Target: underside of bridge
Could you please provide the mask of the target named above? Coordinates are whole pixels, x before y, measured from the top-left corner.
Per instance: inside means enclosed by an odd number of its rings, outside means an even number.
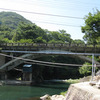
[[[35,76],[31,74],[36,74],[38,73],[33,70],[31,71],[33,72],[28,72],[24,73],[23,71],[23,67],[22,66],[27,63],[25,62],[28,61],[33,63],[32,66],[33,68],[34,64],[38,64],[38,61],[37,63],[31,62],[34,61],[32,60],[43,56],[44,54],[20,54],[20,57],[19,55],[17,59],[17,56],[15,59],[14,56],[15,56],[13,52],[13,54],[12,59],[10,55],[10,61],[6,62],[5,64],[0,67],[0,73],[1,71],[0,76],[0,78],[3,79],[18,79],[20,76],[21,80],[24,80],[30,81],[33,79],[31,78]],[[92,59],[87,57],[88,56],[73,55],[67,55],[65,56],[70,56],[76,58],[74,59],[78,58],[81,59],[85,61],[92,62]],[[95,61],[96,64],[99,64],[99,62]],[[45,56],[46,56],[50,56],[47,54],[46,53]],[[25,76],[28,76],[28,79],[27,77]],[[27,78],[25,79],[24,79],[25,77]],[[3,55],[6,56],[8,55]],[[41,79],[42,81],[42,76]],[[32,61],[30,61],[31,59]],[[9,56],[8,57],[9,59]]]

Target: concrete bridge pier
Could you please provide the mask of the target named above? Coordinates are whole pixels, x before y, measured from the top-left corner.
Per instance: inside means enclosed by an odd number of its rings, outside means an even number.
[[[32,81],[32,73],[23,73],[23,81]]]
[[[0,79],[3,80],[7,80],[7,73],[5,72],[0,72]]]
[[[6,57],[1,55],[0,56],[0,67],[5,64],[5,61]]]
[[[2,80],[6,80],[7,79],[7,75],[6,72],[0,72],[0,79]],[[1,55],[0,56],[0,67],[5,64],[5,61],[6,57]]]

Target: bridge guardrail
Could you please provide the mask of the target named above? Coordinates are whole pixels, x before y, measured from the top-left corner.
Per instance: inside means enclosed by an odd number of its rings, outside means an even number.
[[[95,52],[100,52],[100,45],[86,44],[78,44],[66,43],[62,44],[64,43],[0,43],[0,48],[4,50],[25,50],[23,51],[27,50],[26,51],[36,50],[40,50],[53,49],[62,50],[60,49],[70,51],[75,52],[73,51],[78,52],[90,52],[88,51]]]
[[[79,44],[65,43],[0,43],[0,46],[38,46],[43,47],[41,46],[45,47],[43,46],[48,47],[60,47],[58,46],[63,47],[70,47],[68,46],[72,47],[76,47],[74,46],[80,47],[84,47],[82,46],[87,47],[100,47],[100,45],[86,44]]]

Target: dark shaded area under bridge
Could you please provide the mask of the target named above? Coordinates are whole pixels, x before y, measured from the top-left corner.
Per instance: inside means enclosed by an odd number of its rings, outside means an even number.
[[[61,51],[55,50],[56,51],[52,50],[38,51],[14,51],[10,50],[12,51],[8,50],[2,50],[3,54],[4,52],[9,53],[7,52],[14,53],[22,53],[23,55],[19,57],[12,57],[15,58],[1,66],[0,67],[0,71],[3,71],[8,70],[8,71],[14,68],[23,63],[24,63],[24,58],[25,60],[26,58],[25,62],[26,61],[29,59],[34,59],[40,57],[44,55],[49,55],[47,54],[54,55],[68,55],[72,56],[76,58],[77,57],[86,61],[91,62],[92,62],[92,59],[87,57],[88,56],[83,56],[85,55],[89,55],[87,54],[92,55],[92,53],[87,53],[89,54],[85,53],[74,53],[65,51]],[[1,52],[1,55],[11,57],[13,56],[2,54]],[[95,64],[100,64],[99,62],[95,61]],[[38,62],[41,64],[42,62],[43,61]],[[46,61],[45,63],[47,64]],[[23,60],[21,60],[22,58]]]

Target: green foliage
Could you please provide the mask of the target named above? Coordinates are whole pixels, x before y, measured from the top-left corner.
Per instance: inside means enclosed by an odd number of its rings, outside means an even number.
[[[24,22],[28,24],[28,23],[32,23],[28,20],[27,20],[22,16],[14,12],[0,12],[0,24],[5,26],[5,25],[12,29],[16,29],[17,27],[20,22]]]
[[[19,39],[21,40],[17,41],[17,43],[33,43],[32,39]]]
[[[61,92],[60,95],[66,96],[67,92],[68,91],[63,91],[65,92]]]
[[[86,62],[85,62],[82,67],[79,68],[80,75],[81,74],[87,76],[91,74],[92,70],[92,67],[88,65],[92,65],[90,63]]]
[[[14,43],[19,42],[24,43],[28,42],[26,43],[65,43],[70,42],[71,44],[72,40],[70,34],[66,33],[66,31],[65,30],[53,31],[44,30],[38,26],[25,19],[25,18],[20,15],[16,13],[10,12],[1,12],[0,15],[0,36],[2,36],[2,38],[1,42],[9,42],[7,43],[11,42]]]
[[[15,43],[13,41],[8,39],[9,38],[5,38],[3,39],[4,43]]]
[[[16,37],[16,41],[18,41],[22,39],[30,39],[34,42],[44,42],[44,37],[46,33],[43,31],[45,30],[43,30],[39,27],[34,24],[32,24],[20,23],[18,26],[17,31],[16,29],[16,34],[15,39]]]
[[[77,44],[85,44],[83,40],[77,39],[76,39],[72,41],[74,42],[72,43]]]
[[[85,40],[89,43],[93,43],[94,44],[98,43],[98,42],[100,39],[100,11],[98,10],[97,9],[96,13],[92,13],[94,14],[90,13],[85,17],[85,26],[82,26],[81,29],[84,34],[85,32],[84,38],[83,36],[84,40]]]
[[[47,43],[63,43],[63,41],[59,40],[60,41],[55,41],[54,39],[52,40],[51,40]]]
[[[41,37],[37,37],[35,41],[37,43],[46,43],[46,40]]]
[[[47,31],[46,29],[47,35],[48,40],[47,38],[48,43],[65,43],[73,41],[72,40],[70,34],[66,33],[66,31],[65,30],[53,31]]]

